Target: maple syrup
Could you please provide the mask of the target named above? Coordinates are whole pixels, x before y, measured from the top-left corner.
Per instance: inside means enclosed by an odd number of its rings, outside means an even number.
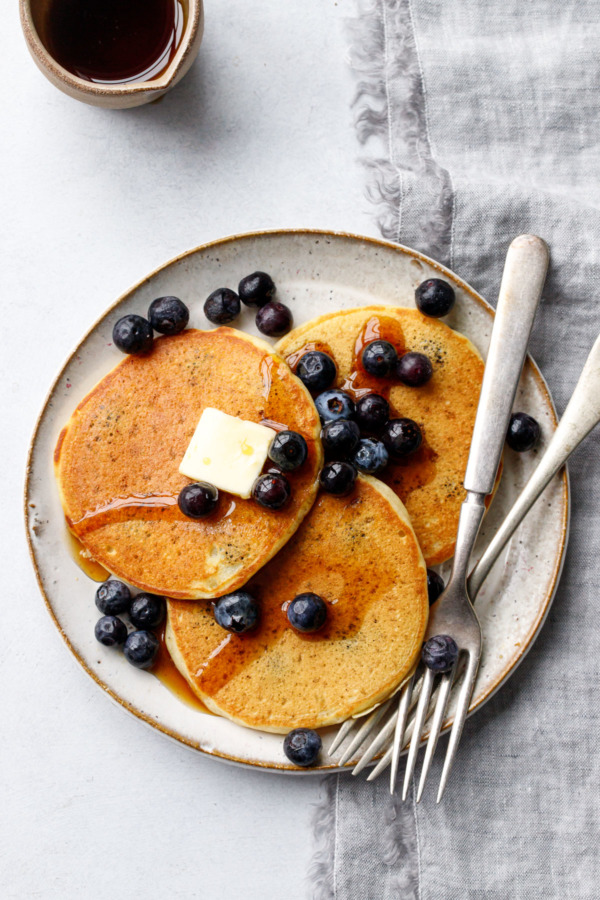
[[[150,672],[180,700],[195,709],[206,714],[214,715],[202,702],[191,689],[188,683],[176,667],[168,650],[165,639],[165,627],[164,623],[158,635],[159,639],[159,651],[154,664]]]
[[[67,543],[73,559],[77,566],[91,579],[96,582],[104,582],[110,577],[110,573],[102,566],[88,556],[88,552],[84,546],[67,527],[66,531],[67,539]]]
[[[184,0],[49,0],[44,41],[49,52],[60,65],[79,78],[99,84],[119,84],[148,81],[161,75],[170,64],[181,42],[185,23]]]

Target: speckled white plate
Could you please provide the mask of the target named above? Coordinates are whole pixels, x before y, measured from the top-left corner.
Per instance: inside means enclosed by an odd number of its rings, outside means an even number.
[[[245,729],[223,718],[204,714],[183,703],[152,675],[129,666],[122,655],[102,647],[94,640],[93,627],[98,615],[93,600],[96,585],[76,566],[65,539],[65,527],[52,470],[52,455],[60,431],[79,401],[123,357],[112,345],[112,325],[121,316],[135,311],[144,315],[153,298],[168,294],[180,296],[191,309],[191,326],[208,327],[201,308],[207,295],[219,286],[236,287],[241,277],[257,269],[268,271],[277,283],[280,299],[292,308],[296,325],[328,311],[368,304],[414,305],[414,287],[425,278],[440,274],[454,284],[458,301],[446,322],[468,336],[485,356],[493,319],[492,309],[461,279],[417,252],[385,242],[343,234],[312,231],[278,231],[231,237],[190,251],[155,271],[114,303],[85,336],[68,360],[51,388],[32,439],[25,495],[25,510],[32,557],[43,596],[60,633],[80,664],[104,691],[141,720],[194,749],[228,761],[303,774],[308,772],[291,768],[283,753],[281,736]],[[471,709],[479,708],[510,675],[531,646],[548,611],[561,570],[568,532],[569,500],[567,476],[563,474],[554,479],[497,562],[479,596],[476,606],[483,628],[484,651]],[[528,359],[520,384],[516,407],[533,415],[542,425],[543,441],[539,451],[520,456],[507,449],[501,486],[483,526],[474,558],[478,557],[529,476],[557,423],[548,387],[534,363]],[[324,731],[323,769],[336,767],[336,758],[327,757],[326,749],[336,729]],[[244,310],[238,325],[251,333],[256,333],[251,310]]]

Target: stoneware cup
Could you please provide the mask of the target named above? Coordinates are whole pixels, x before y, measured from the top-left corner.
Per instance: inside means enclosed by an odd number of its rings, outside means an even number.
[[[134,107],[156,100],[178,83],[188,71],[197,55],[202,40],[204,21],[203,0],[184,0],[186,11],[186,24],[180,45],[170,65],[160,76],[147,81],[119,84],[98,84],[77,77],[57,63],[50,54],[45,45],[48,16],[52,6],[52,0],[20,0],[20,14],[22,27],[29,50],[39,68],[54,85],[71,97],[99,107],[121,109]]]

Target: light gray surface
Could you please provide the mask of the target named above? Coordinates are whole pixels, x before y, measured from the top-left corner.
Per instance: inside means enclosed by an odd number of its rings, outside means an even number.
[[[67,353],[104,308],[147,271],[190,246],[234,232],[277,226],[318,226],[377,234],[363,194],[364,184],[349,107],[352,85],[345,61],[344,9],[329,0],[307,0],[208,3],[205,35],[198,62],[180,86],[157,105],[120,113],[90,109],[60,94],[41,76],[28,56],[19,28],[16,1],[0,9],[3,128],[2,153],[2,304],[5,325],[0,370],[2,376],[0,446],[2,464],[3,646],[0,663],[3,690],[0,764],[3,784],[0,895],[12,898],[113,898],[132,892],[141,897],[257,898],[304,897],[310,853],[310,814],[320,790],[319,780],[294,780],[236,769],[197,757],[140,724],[110,702],[69,657],[42,604],[26,549],[21,500],[27,446],[47,389]]]

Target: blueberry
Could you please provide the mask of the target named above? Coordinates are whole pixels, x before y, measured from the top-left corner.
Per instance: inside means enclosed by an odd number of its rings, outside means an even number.
[[[356,470],[352,464],[342,461],[340,462],[333,462],[325,465],[321,471],[319,480],[322,488],[329,493],[340,496],[349,493],[353,488],[357,475]]]
[[[159,640],[152,632],[145,630],[138,630],[130,633],[127,638],[124,645],[124,654],[128,662],[137,668],[146,669],[151,668],[155,660],[159,650]]]
[[[321,432],[321,438],[326,458],[336,460],[340,460],[348,458],[359,442],[360,436],[360,431],[357,424],[354,421],[345,419],[339,419],[332,422],[327,422],[324,426]]]
[[[541,434],[540,424],[532,417],[527,414],[519,412],[512,414],[509,424],[506,440],[510,448],[517,452],[524,452],[532,449],[538,444]]]
[[[376,340],[367,344],[362,353],[361,359],[363,368],[370,374],[377,377],[386,377],[390,375],[397,361],[397,352],[391,343],[383,340]]]
[[[270,301],[257,312],[256,317],[256,326],[260,332],[270,337],[280,337],[289,332],[293,324],[292,314],[288,307],[281,303]]]
[[[390,420],[383,429],[381,438],[388,452],[392,458],[402,458],[416,451],[420,446],[422,442],[422,434],[418,424],[411,419],[407,418],[399,418]]]
[[[197,482],[186,485],[181,491],[178,497],[178,504],[179,508],[183,514],[191,518],[197,519],[205,517],[214,511],[218,502],[219,496],[218,489],[212,484],[205,482]]]
[[[381,441],[371,438],[363,438],[359,442],[351,458],[353,465],[357,468],[359,472],[367,474],[378,474],[385,468],[389,460],[389,455],[387,450]]]
[[[447,315],[455,304],[455,293],[453,287],[447,282],[441,279],[432,278],[423,282],[416,288],[415,295],[416,305],[422,314],[432,317],[441,317]]]
[[[155,628],[162,623],[165,616],[165,598],[147,593],[141,593],[135,597],[131,603],[129,610],[129,616],[132,623],[137,629],[150,629]]]
[[[165,296],[154,300],[151,304],[148,311],[148,318],[153,329],[161,334],[170,335],[178,334],[186,328],[189,320],[189,311],[186,305],[179,299],[173,296]]]
[[[436,601],[443,592],[445,588],[445,584],[444,581],[438,573],[433,570],[428,568],[427,571],[427,583],[429,603],[431,605]]]
[[[96,592],[95,599],[95,603],[100,612],[106,615],[117,615],[128,610],[131,599],[131,594],[129,588],[122,582],[115,580],[109,580],[99,586]]]
[[[268,452],[269,459],[277,465],[282,471],[292,471],[300,467],[306,461],[308,450],[305,438],[300,434],[293,431],[285,430],[276,434],[271,443]]]
[[[286,504],[289,499],[291,491],[289,482],[285,476],[280,474],[263,474],[256,479],[252,489],[252,496],[260,505],[273,510],[278,510]]]
[[[356,406],[353,399],[345,391],[338,389],[333,389],[324,392],[318,395],[314,401],[322,423],[333,421],[340,419],[353,419],[356,411]]]
[[[400,357],[396,366],[396,375],[399,380],[406,385],[412,387],[420,387],[427,383],[431,378],[433,374],[433,368],[430,360],[426,355],[416,352],[409,352]]]
[[[336,377],[337,372],[334,360],[326,353],[319,351],[309,351],[302,356],[296,367],[295,373],[302,381],[307,388],[312,392],[322,392],[332,385]]]
[[[116,616],[110,615],[105,615],[97,621],[95,628],[95,639],[105,646],[113,646],[124,643],[127,637],[127,628],[124,622]]]
[[[220,288],[211,293],[204,303],[204,312],[207,319],[213,324],[224,325],[230,323],[236,319],[240,313],[241,308],[239,296],[233,291],[227,288]]]
[[[276,287],[271,277],[266,273],[260,271],[256,271],[250,275],[244,277],[239,283],[238,289],[239,297],[246,306],[253,307],[262,307],[270,301],[275,293]]]
[[[297,728],[288,733],[285,737],[283,746],[285,754],[289,760],[297,766],[304,767],[312,766],[316,762],[322,747],[322,742],[318,733],[312,729],[304,728]]]
[[[388,421],[389,417],[389,403],[384,397],[378,394],[368,394],[360,399],[356,405],[356,420],[362,432],[378,433]]]
[[[287,608],[287,618],[294,629],[303,633],[312,633],[318,631],[325,623],[327,616],[327,606],[324,600],[316,594],[311,592],[307,592],[296,596],[289,604]]]
[[[147,353],[152,348],[153,338],[152,328],[147,319],[135,314],[131,314],[118,319],[113,328],[113,342],[118,349],[125,353],[135,355]]]
[[[453,638],[447,635],[436,635],[428,640],[423,646],[421,656],[423,663],[434,672],[442,673],[447,672],[452,668],[458,657],[458,647]]]
[[[259,608],[255,599],[248,592],[240,590],[224,596],[214,602],[213,611],[216,622],[226,630],[238,634],[247,632],[255,628],[259,620]]]

